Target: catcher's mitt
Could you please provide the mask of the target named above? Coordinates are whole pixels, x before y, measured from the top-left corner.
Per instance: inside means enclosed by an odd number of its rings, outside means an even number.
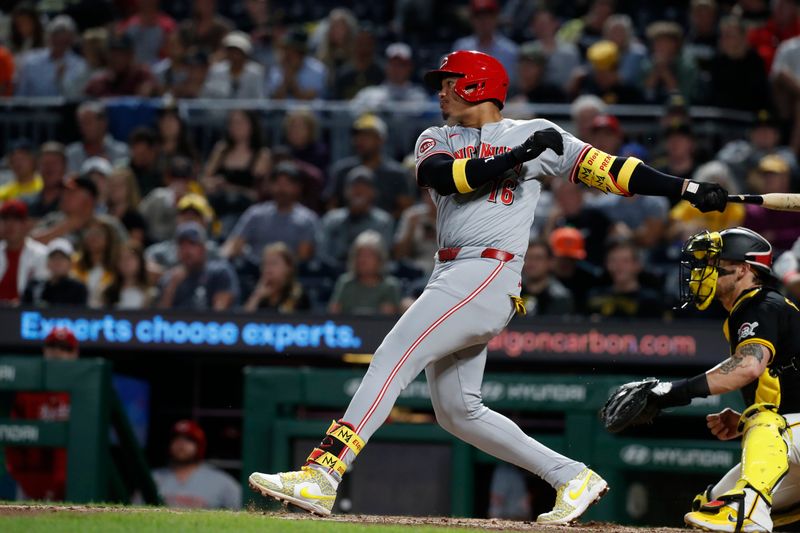
[[[642,381],[627,383],[617,388],[609,398],[600,412],[601,418],[607,430],[612,433],[617,433],[631,426],[649,423],[658,415],[661,409],[656,402],[658,395],[652,391],[660,382],[654,378],[648,378]]]

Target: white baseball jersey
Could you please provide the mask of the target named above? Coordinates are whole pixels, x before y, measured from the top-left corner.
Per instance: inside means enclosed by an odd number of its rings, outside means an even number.
[[[441,248],[458,247],[492,247],[524,257],[527,247],[532,223],[541,188],[538,178],[542,176],[568,177],[590,146],[551,122],[543,119],[523,120],[502,119],[498,122],[486,124],[480,129],[457,126],[431,127],[424,131],[417,140],[415,150],[417,168],[427,158],[435,154],[446,154],[456,159],[489,157],[505,152],[522,143],[537,130],[552,128],[560,132],[563,138],[564,153],[560,156],[548,148],[538,157],[519,166],[470,193],[443,196],[430,189],[430,193],[437,207],[437,227],[438,243]]]

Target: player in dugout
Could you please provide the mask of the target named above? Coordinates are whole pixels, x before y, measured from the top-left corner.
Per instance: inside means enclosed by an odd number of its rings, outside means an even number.
[[[434,270],[422,295],[403,315],[378,348],[361,383],[342,418],[334,422],[300,471],[274,474],[253,473],[248,480],[252,489],[324,517],[331,513],[342,476],[376,430],[383,424],[401,391],[425,369],[436,419],[444,429],[487,453],[541,477],[557,491],[554,509],[537,517],[539,523],[562,524],[573,522],[608,490],[607,482],[581,462],[564,456],[526,435],[512,420],[484,406],[480,394],[487,353],[486,344],[503,329],[515,313],[526,312],[520,296],[521,271],[543,176],[558,176],[617,195],[645,194],[685,199],[702,211],[723,210],[727,202],[727,192],[718,185],[694,182],[662,174],[633,157],[620,157],[602,152],[545,119],[513,120],[502,117],[509,77],[499,60],[480,52],[459,50],[445,56],[440,68],[426,73],[425,82],[437,92],[445,125],[426,129],[417,139],[415,150],[418,185],[428,190],[436,206],[438,250]]]
[[[717,232],[705,231],[691,236],[684,245],[681,265],[683,301],[704,311],[715,298],[730,313],[722,328],[730,346],[730,356],[715,367],[695,377],[672,382],[661,382],[653,378],[622,385],[612,395],[601,412],[608,431],[619,432],[630,426],[650,422],[662,409],[686,405],[693,399],[740,390],[747,408],[741,414],[729,408],[706,417],[709,430],[720,440],[742,439],[741,461],[718,482],[695,497],[691,511],[684,516],[687,525],[702,530],[732,532],[771,532],[773,528],[800,520],[800,366],[800,336],[800,310],[777,290],[778,282],[771,269],[773,254],[772,245],[758,233],[741,226]]]

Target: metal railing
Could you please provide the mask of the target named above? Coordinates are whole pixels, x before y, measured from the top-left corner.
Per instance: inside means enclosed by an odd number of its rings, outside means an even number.
[[[366,111],[375,112],[386,121],[388,127],[387,152],[396,157],[401,157],[411,152],[416,138],[424,128],[442,123],[438,105],[433,102],[422,104],[399,103],[368,110],[356,108],[348,101],[294,102],[290,101],[197,99],[178,101],[178,109],[190,129],[201,153],[208,154],[212,146],[222,135],[226,114],[233,109],[257,110],[270,146],[283,143],[283,120],[287,111],[298,108],[310,109],[318,116],[320,136],[329,144],[332,161],[351,154],[350,128],[354,119]],[[37,144],[54,139],[69,143],[79,137],[74,118],[75,103],[59,98],[0,98],[0,149],[4,154],[9,143],[20,137],[25,137]],[[693,107],[690,111],[696,133],[716,148],[726,141],[744,136],[753,122],[751,113],[708,107]],[[665,110],[660,106],[610,106],[609,111],[620,118],[627,136],[649,146],[658,141],[660,129],[659,122]],[[136,113],[135,117],[141,120],[141,124],[132,124],[129,116],[126,124],[119,124],[116,114],[125,106],[136,105],[145,110],[153,111],[164,105],[161,99],[107,98],[112,133],[124,141],[132,125],[153,125],[153,113]],[[572,129],[569,104],[509,104],[503,113],[510,118],[548,118],[568,130]]]

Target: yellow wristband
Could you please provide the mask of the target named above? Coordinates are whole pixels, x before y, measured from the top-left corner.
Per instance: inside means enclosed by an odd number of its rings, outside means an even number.
[[[453,163],[452,169],[454,182],[457,190],[461,194],[471,192],[475,189],[471,188],[467,180],[465,168],[469,159],[464,158],[460,159],[456,159]]]
[[[629,181],[635,168],[642,162],[640,159],[633,157],[628,157],[620,169],[617,181],[620,187],[626,191],[630,191],[629,185]]]

